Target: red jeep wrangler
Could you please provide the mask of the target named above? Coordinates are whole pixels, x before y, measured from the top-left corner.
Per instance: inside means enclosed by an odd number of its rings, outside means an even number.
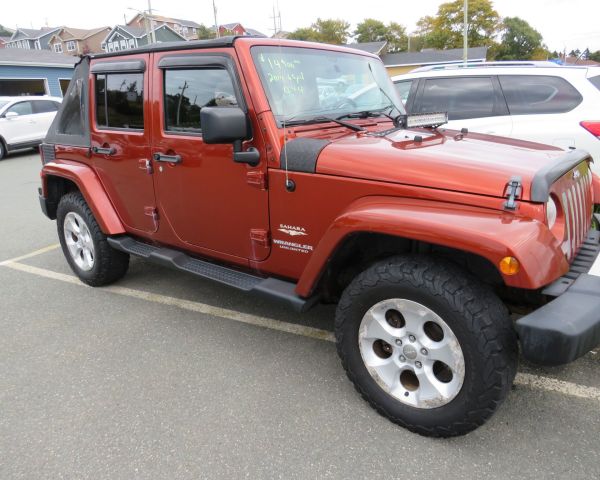
[[[259,38],[228,38],[153,46],[81,58],[65,99],[43,145],[40,200],[45,215],[57,220],[58,234],[67,261],[82,281],[95,287],[117,281],[126,273],[131,254],[245,291],[281,299],[304,311],[317,301],[338,303],[335,326],[338,353],[349,377],[363,397],[381,414],[412,431],[433,436],[461,435],[484,423],[507,395],[516,372],[519,342],[525,358],[552,366],[574,360],[600,344],[600,235],[590,229],[596,181],[589,170],[590,155],[581,151],[564,152],[548,146],[437,128],[446,120],[443,114],[407,116],[381,61],[371,54],[334,46]],[[516,304],[525,315],[513,323],[508,312]]]

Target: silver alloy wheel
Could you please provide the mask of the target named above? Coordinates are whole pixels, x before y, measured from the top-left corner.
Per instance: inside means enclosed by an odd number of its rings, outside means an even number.
[[[465,370],[464,356],[458,340],[448,325],[434,311],[423,305],[407,299],[387,299],[376,304],[364,315],[359,328],[358,341],[362,359],[370,375],[384,391],[402,403],[418,408],[427,409],[440,407],[449,403],[458,395],[464,382]]]
[[[71,256],[78,268],[84,271],[88,271],[93,268],[95,259],[95,253],[94,246],[90,231],[87,225],[80,215],[74,212],[69,212],[65,217],[63,225],[65,241]]]

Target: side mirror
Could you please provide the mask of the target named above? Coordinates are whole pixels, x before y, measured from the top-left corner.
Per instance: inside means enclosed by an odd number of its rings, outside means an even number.
[[[5,114],[5,118],[10,119],[18,117],[19,115],[18,113],[13,111],[10,111]]]
[[[242,141],[249,138],[249,124],[247,116],[239,107],[205,107],[201,109],[201,121],[202,137],[205,144],[225,144],[232,143],[234,148],[233,161],[240,163],[246,163],[252,166],[256,166],[260,160],[260,154],[256,148],[250,147],[247,152],[242,151]]]

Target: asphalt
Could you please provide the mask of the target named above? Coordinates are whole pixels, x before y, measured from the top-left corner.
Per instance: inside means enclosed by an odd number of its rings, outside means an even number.
[[[594,351],[569,366],[545,369],[523,364],[520,371],[543,381],[541,388],[517,384],[499,411],[485,426],[464,437],[446,440],[424,438],[401,429],[378,415],[356,393],[342,370],[332,342],[303,334],[315,329],[331,331],[334,308],[321,306],[306,315],[199,279],[133,259],[130,273],[115,285],[120,289],[94,289],[75,283],[59,248],[17,261],[25,268],[0,267],[0,479],[121,479],[420,478],[551,478],[600,479],[600,354]],[[41,214],[37,198],[40,163],[38,155],[25,152],[0,161],[0,263],[57,243],[55,224]],[[236,320],[236,315],[222,315],[223,309],[272,322],[297,326],[296,334]],[[571,394],[576,387],[584,387],[585,395]],[[209,306],[196,311],[185,303]],[[552,388],[554,378],[563,388]]]

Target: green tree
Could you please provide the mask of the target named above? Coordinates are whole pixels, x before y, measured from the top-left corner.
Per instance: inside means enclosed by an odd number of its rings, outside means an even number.
[[[207,39],[211,39],[216,37],[216,33],[214,29],[212,28],[207,27],[203,24],[201,24],[198,28],[197,30],[198,34],[198,39],[202,40]]]
[[[590,52],[587,59],[599,62],[600,62],[600,50],[596,50],[598,51]]]
[[[578,57],[581,55],[581,51],[578,49],[574,49],[576,50],[573,50],[568,54],[569,56],[577,58]]]
[[[300,28],[291,33],[287,38],[299,40],[314,41],[338,45],[347,43],[349,32],[350,24],[344,20],[334,19],[329,19],[323,20],[319,18],[310,27]]]
[[[405,28],[401,25],[395,22],[390,22],[387,26],[381,21],[373,19],[366,19],[358,24],[354,34],[357,42],[368,42],[387,41],[387,50],[391,52],[406,51],[408,40]]]
[[[2,25],[0,25],[0,36],[11,36],[12,34],[12,32],[8,30]]]
[[[388,33],[388,29],[383,22],[375,19],[367,18],[357,25],[354,34],[356,41],[360,43],[382,41],[386,40]]]
[[[503,20],[501,41],[494,59],[499,60],[531,60],[545,50],[542,43],[542,35],[523,19],[516,17],[508,17]]]
[[[440,5],[436,16],[424,16],[417,23],[417,34],[424,37],[426,47],[442,49],[459,48],[463,46],[463,26],[464,4],[463,0],[456,0]],[[494,37],[498,32],[500,24],[500,18],[490,0],[470,0],[468,6],[467,32],[469,47],[494,46]]]

